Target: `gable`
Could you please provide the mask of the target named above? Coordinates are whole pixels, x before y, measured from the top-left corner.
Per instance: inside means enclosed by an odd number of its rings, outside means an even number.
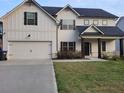
[[[95,29],[91,27],[91,28],[86,29],[84,33],[87,32],[92,32],[96,33],[99,32]]]
[[[90,26],[90,27],[86,29],[86,30],[81,33],[82,34],[89,33],[93,33],[96,34],[94,33],[98,34],[97,33],[101,34],[105,34],[103,32],[98,29],[98,28],[94,26]]]
[[[51,19],[47,14],[42,11],[37,7],[33,4],[31,5],[23,4],[20,8],[16,9],[17,10],[13,12],[4,18],[3,21],[4,29],[7,29],[8,31],[10,30],[14,31],[12,30],[16,31],[14,30],[19,31],[56,31],[56,22]],[[38,16],[38,25],[36,26],[27,26],[29,25],[25,26],[24,23],[24,12],[37,12]]]
[[[75,12],[75,8],[74,10],[70,5],[66,5],[66,6],[57,12],[56,15],[57,15],[63,11],[64,10],[69,10],[76,14],[77,16],[81,16],[80,15],[76,10]]]
[[[23,2],[9,12],[0,18],[2,20],[14,12],[15,12],[24,5],[27,5],[25,4],[29,5],[34,5],[38,8],[48,16],[53,20],[56,22],[58,22],[56,19],[45,10],[39,5],[41,4],[39,4],[34,0],[24,0]],[[28,3],[27,4],[27,2],[28,2]],[[30,4],[29,3],[30,1]]]
[[[65,8],[65,9],[58,13],[57,18],[58,19],[76,19],[77,17],[77,15],[69,8]]]

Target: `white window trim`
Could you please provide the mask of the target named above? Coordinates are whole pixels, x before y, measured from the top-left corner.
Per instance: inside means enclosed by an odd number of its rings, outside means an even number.
[[[62,25],[62,30],[69,30],[74,30],[75,26],[74,28],[75,24],[74,26],[74,20],[76,19],[61,19],[63,20]],[[72,24],[64,24],[64,21],[69,21],[67,20],[72,21]],[[63,25],[64,27],[65,25],[66,29],[65,28],[63,29]],[[73,28],[74,29],[71,29],[71,25]],[[76,23],[76,22],[75,21],[75,23]]]
[[[66,43],[67,43],[67,46],[65,46],[63,45],[64,41],[63,43],[62,41],[62,51],[64,47],[67,47],[67,51],[69,51],[70,47],[73,48],[75,48],[74,50],[76,50],[76,46],[76,42],[74,41],[75,42],[64,42]],[[73,43],[73,45],[71,47],[69,44],[69,43]]]
[[[33,20],[34,25],[33,23],[34,26],[35,24],[36,17],[34,16],[36,16],[35,13],[36,12],[25,12],[27,13],[26,20],[26,24],[29,25],[30,24],[28,20]],[[33,14],[33,18],[30,18],[28,14]]]
[[[84,25],[87,26],[89,25],[90,22],[89,19],[84,19]],[[88,23],[88,24],[86,24],[86,20]]]
[[[104,19],[102,21],[102,25],[105,26],[109,25],[108,24],[108,20]],[[106,21],[106,24],[104,24],[104,21]]]
[[[99,20],[95,19],[94,21],[93,19],[93,25],[94,25],[98,26],[99,24]],[[95,24],[95,20],[97,23],[98,24]]]

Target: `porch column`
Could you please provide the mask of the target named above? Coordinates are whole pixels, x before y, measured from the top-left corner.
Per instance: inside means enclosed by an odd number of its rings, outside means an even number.
[[[101,39],[99,37],[98,42],[98,58],[101,58]]]
[[[121,58],[124,54],[123,49],[123,39],[120,39],[120,56]]]
[[[81,50],[82,58],[85,58],[84,45],[84,38],[81,38]]]

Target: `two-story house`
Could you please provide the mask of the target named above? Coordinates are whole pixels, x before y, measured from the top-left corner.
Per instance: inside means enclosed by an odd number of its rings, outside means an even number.
[[[117,24],[116,24],[118,28],[120,28],[124,33],[124,16],[122,17],[120,17],[117,22]],[[120,50],[119,44],[118,43],[120,42],[117,42],[116,47],[117,45],[117,50]],[[124,53],[124,49],[123,47],[123,51]],[[124,40],[123,41],[124,43]],[[124,47],[124,44],[123,45]]]
[[[116,22],[118,18],[117,16],[105,11],[101,9],[79,8],[74,8],[69,5],[67,5],[64,7],[54,7],[42,6],[38,4],[35,0],[25,0],[15,8],[2,17],[1,18],[1,19],[3,23],[3,50],[8,52],[7,57],[9,59],[41,59],[52,58],[56,58],[56,53],[59,51],[81,51],[82,57],[89,56],[101,58],[103,52],[110,53],[114,55],[116,52],[115,42],[117,39],[120,40],[120,51],[123,47],[123,43],[122,41],[124,34],[123,30],[122,32],[117,26],[116,28]],[[123,55],[123,52],[121,50],[120,55]]]

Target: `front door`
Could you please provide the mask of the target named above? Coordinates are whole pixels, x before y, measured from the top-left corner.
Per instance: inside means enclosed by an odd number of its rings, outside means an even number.
[[[91,43],[87,42],[84,43],[85,49],[85,56],[89,56],[91,53]]]

